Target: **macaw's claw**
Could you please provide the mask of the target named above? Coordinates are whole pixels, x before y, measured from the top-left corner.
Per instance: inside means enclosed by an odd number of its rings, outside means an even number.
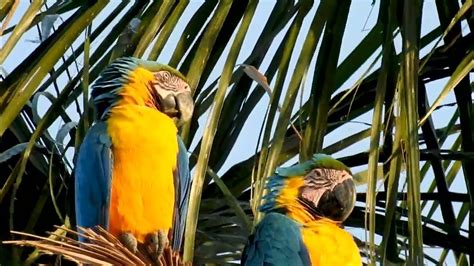
[[[122,244],[133,253],[135,254],[137,252],[137,248],[138,244],[137,240],[133,235],[133,234],[129,232],[125,232],[120,235],[119,239]]]
[[[152,233],[148,234],[146,238],[146,244],[147,250],[150,256],[153,260],[155,262],[159,262],[159,260],[165,248],[169,243],[167,235],[169,235],[163,230],[159,230],[159,231]]]

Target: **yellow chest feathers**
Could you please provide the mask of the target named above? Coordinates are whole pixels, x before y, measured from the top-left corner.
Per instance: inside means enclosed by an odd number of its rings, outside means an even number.
[[[159,230],[170,230],[172,223],[175,200],[174,179],[173,172],[176,168],[178,148],[177,139],[177,130],[172,120],[164,114],[145,106],[131,105],[120,105],[112,109],[110,117],[107,122],[108,126],[108,131],[112,139],[113,165],[111,202],[109,211],[110,219],[109,230],[115,235],[128,231],[135,235],[139,242],[143,242],[146,234]]]
[[[337,226],[337,225],[325,220],[316,220],[308,223],[302,227],[302,232],[303,240],[309,252],[311,262],[313,266],[347,265],[349,266],[362,265],[359,249],[353,239],[352,235]]]

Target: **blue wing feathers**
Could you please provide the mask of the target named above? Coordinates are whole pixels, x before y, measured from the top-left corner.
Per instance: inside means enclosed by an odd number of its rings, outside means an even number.
[[[78,226],[85,227],[91,227],[99,225],[106,229],[108,225],[108,210],[110,199],[110,193],[113,161],[111,150],[111,140],[107,133],[107,125],[103,122],[99,122],[92,126],[86,135],[80,148],[76,164],[75,173],[75,184],[76,222]]]
[[[187,153],[187,149],[182,140],[179,136],[177,138],[179,150],[178,152],[176,177],[175,178],[177,181],[176,193],[178,193],[177,198],[177,211],[175,215],[173,227],[173,250],[180,250],[182,243],[189,201],[189,198],[191,186],[191,178],[189,168],[189,161]]]
[[[254,235],[249,238],[249,242],[243,252],[242,259],[242,265],[252,266],[273,265],[299,265],[303,266],[310,265],[309,255],[306,248],[303,243],[300,231],[300,225],[284,215],[279,213],[268,213],[256,228]]]

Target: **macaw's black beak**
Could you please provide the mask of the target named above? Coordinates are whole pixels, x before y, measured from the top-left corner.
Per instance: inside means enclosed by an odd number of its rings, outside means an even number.
[[[193,114],[194,108],[194,101],[192,96],[190,92],[186,91],[186,92],[181,93],[176,96],[177,104],[177,108],[180,114],[180,119],[178,123],[178,127],[179,126],[191,120]]]
[[[190,92],[186,91],[178,94],[169,94],[165,97],[160,99],[160,105],[161,111],[173,119],[178,126],[180,126],[191,119],[193,114],[194,106],[194,102]]]
[[[355,205],[356,197],[356,190],[355,185],[352,179],[346,179],[341,183],[335,186],[332,190],[328,190],[324,192],[320,199],[316,208],[323,216],[335,221],[344,222],[342,221],[346,220],[352,211]]]

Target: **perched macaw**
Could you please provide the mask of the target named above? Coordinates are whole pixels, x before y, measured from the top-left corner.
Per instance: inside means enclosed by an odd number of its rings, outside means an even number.
[[[88,131],[79,150],[75,171],[75,197],[77,226],[89,228],[99,225],[121,240],[132,252],[136,252],[138,247],[145,247],[153,259],[157,259],[170,239],[172,250],[179,251],[182,242],[190,189],[190,176],[186,149],[178,134],[177,126],[191,118],[194,106],[190,88],[183,75],[171,67],[153,62],[130,57],[124,57],[116,60],[105,69],[92,87],[91,97],[94,103],[97,117],[95,123]]]
[[[249,241],[243,252],[242,259],[242,265],[310,265],[317,266],[350,265],[362,265],[359,250],[352,236],[339,226],[347,218],[354,208],[356,192],[351,172],[343,163],[325,154],[315,154],[313,158],[301,164],[285,168],[278,168],[274,176],[269,178],[266,186],[267,192],[264,198],[264,202],[260,209],[266,215],[256,227],[254,234],[250,236]]]

